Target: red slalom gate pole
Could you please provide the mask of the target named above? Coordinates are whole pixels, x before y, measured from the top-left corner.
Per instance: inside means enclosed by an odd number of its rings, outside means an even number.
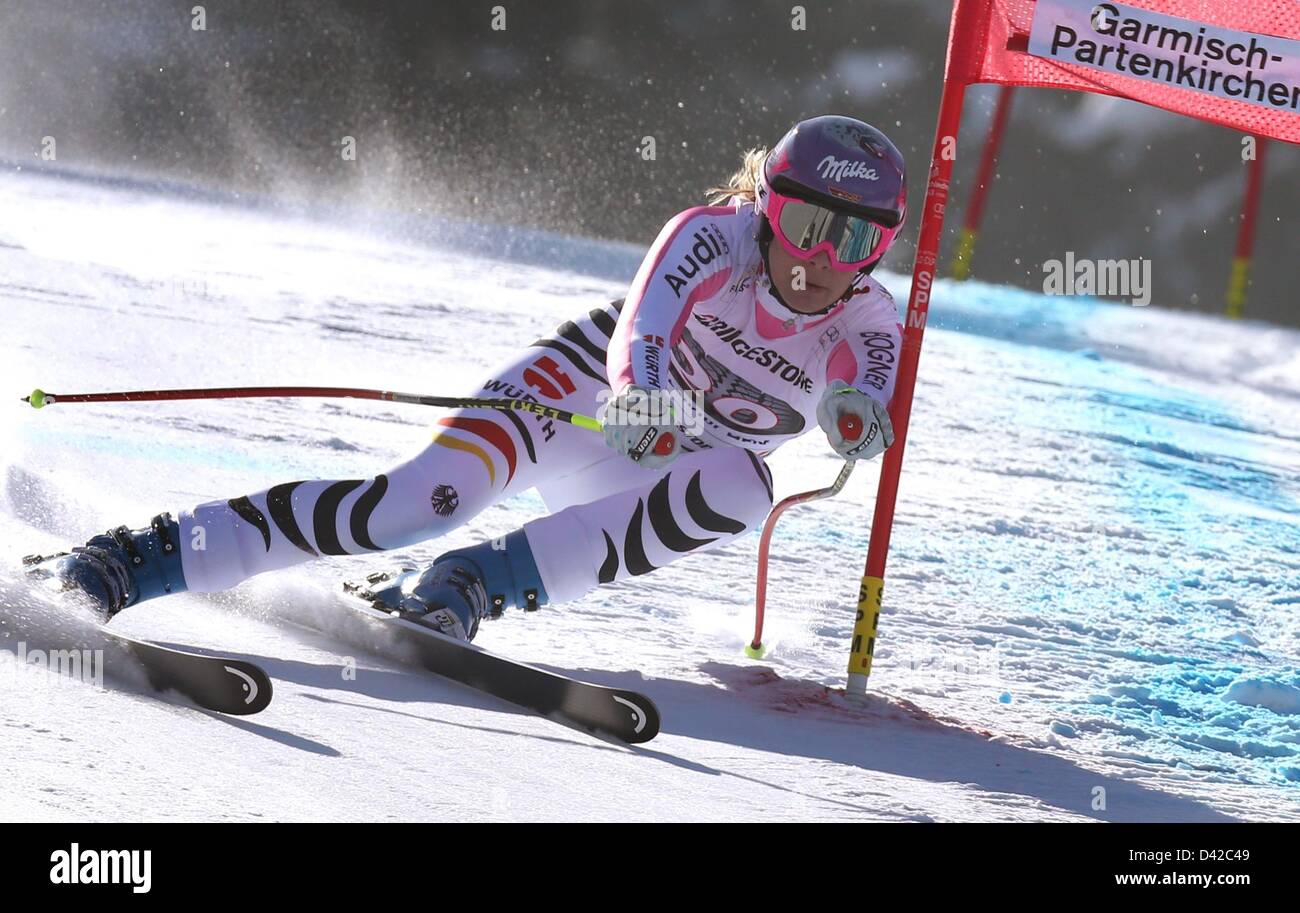
[[[1002,85],[1000,89],[993,116],[983,149],[976,182],[972,192],[958,244],[951,266],[951,275],[958,280],[964,280],[968,278],[978,235],[982,221],[985,201],[990,187],[994,180],[996,164],[1007,122],[1015,89],[1013,85]]]
[[[935,276],[966,87],[973,71],[973,50],[961,42],[964,37],[982,35],[988,0],[956,0],[950,31],[949,53],[928,177],[908,305],[895,392],[889,408],[896,441],[884,454],[864,576],[861,581],[849,658],[846,695],[860,697],[865,695],[878,630],[886,563],[925,324]]]
[[[1250,268],[1252,260],[1255,231],[1263,182],[1265,150],[1268,142],[1265,137],[1255,136],[1255,157],[1248,164],[1242,209],[1240,215],[1239,232],[1226,297],[1226,314],[1233,318],[1239,318],[1243,315],[1246,302]]]

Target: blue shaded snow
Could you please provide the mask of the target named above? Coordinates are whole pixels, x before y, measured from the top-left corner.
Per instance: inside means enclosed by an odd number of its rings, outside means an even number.
[[[1255,409],[1246,376],[1261,328],[1193,315],[1151,314],[1097,300],[1054,298],[1004,287],[939,282],[927,326],[979,338],[982,361],[1017,365],[1015,376],[1007,376],[1007,420],[1048,434],[991,434],[1008,440],[1005,451],[981,444],[960,457],[990,475],[1025,479],[1026,503],[996,503],[990,515],[966,523],[959,539],[921,523],[895,535],[893,566],[906,576],[930,555],[943,555],[962,605],[1001,607],[1002,623],[984,621],[977,627],[1026,667],[1051,733],[1073,739],[1104,735],[1106,752],[1187,770],[1212,770],[1246,782],[1300,783],[1300,678],[1295,671],[1300,632],[1295,616],[1300,600],[1300,410]],[[1052,515],[1033,502],[1046,482],[1070,510]],[[1300,376],[1271,371],[1270,391],[1300,392]],[[1067,671],[1078,664],[1078,684],[1043,666]]]

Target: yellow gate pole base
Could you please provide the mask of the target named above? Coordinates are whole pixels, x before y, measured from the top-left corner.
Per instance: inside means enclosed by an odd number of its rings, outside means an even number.
[[[959,281],[963,281],[969,278],[971,265],[978,233],[968,228],[963,228],[960,235],[960,239],[950,267],[950,271],[953,278]]]
[[[1246,302],[1246,294],[1250,269],[1250,259],[1238,257],[1233,260],[1229,284],[1226,296],[1226,315],[1232,318],[1240,318],[1243,314]]]
[[[870,673],[882,602],[883,578],[864,575],[861,584],[847,672],[848,676],[845,692],[849,699],[864,699],[868,678]]]

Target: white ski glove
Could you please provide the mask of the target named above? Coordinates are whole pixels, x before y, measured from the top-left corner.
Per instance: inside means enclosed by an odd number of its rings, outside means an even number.
[[[830,382],[818,405],[817,414],[819,426],[826,432],[831,447],[841,456],[848,460],[873,459],[894,443],[894,434],[887,409],[875,400],[840,379]]]
[[[621,393],[610,399],[605,409],[602,428],[606,445],[627,456],[639,465],[648,469],[658,469],[671,463],[680,454],[680,441],[673,410],[667,402],[647,389],[629,384]]]

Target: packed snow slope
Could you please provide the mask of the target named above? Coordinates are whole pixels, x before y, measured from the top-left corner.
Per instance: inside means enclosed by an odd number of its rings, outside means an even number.
[[[257,718],[227,719],[122,688],[102,689],[0,656],[0,817],[11,820],[723,820],[1300,820],[1300,334],[1265,325],[939,282],[921,366],[869,702],[856,708],[831,689],[841,687],[879,466],[860,466],[840,497],[789,511],[775,536],[766,659],[747,660],[758,536],[529,616],[516,612],[480,631],[482,646],[548,668],[649,693],[665,717],[662,736],[640,749],[598,741],[441,680],[283,623],[297,611],[337,603],[339,581],[391,564],[387,556],[332,559],[256,579],[220,596],[179,595],[128,610],[113,624],[134,635],[233,653],[264,665],[277,682],[276,702]],[[348,385],[440,394],[468,392],[501,360],[570,317],[623,294],[642,253],[632,247],[490,227],[332,212],[290,214],[161,188],[9,170],[0,179],[0,545],[5,625],[3,651],[54,646],[71,621],[22,584],[17,559],[209,499],[233,497],[291,480],[369,478],[424,448],[436,411],[344,400],[24,407],[18,398],[38,386],[53,392],[267,384]],[[778,497],[830,483],[840,466],[816,429],[772,457]],[[416,560],[511,530],[544,508],[533,492],[486,510],[451,536],[393,556]],[[907,278],[885,277],[901,302]]]

